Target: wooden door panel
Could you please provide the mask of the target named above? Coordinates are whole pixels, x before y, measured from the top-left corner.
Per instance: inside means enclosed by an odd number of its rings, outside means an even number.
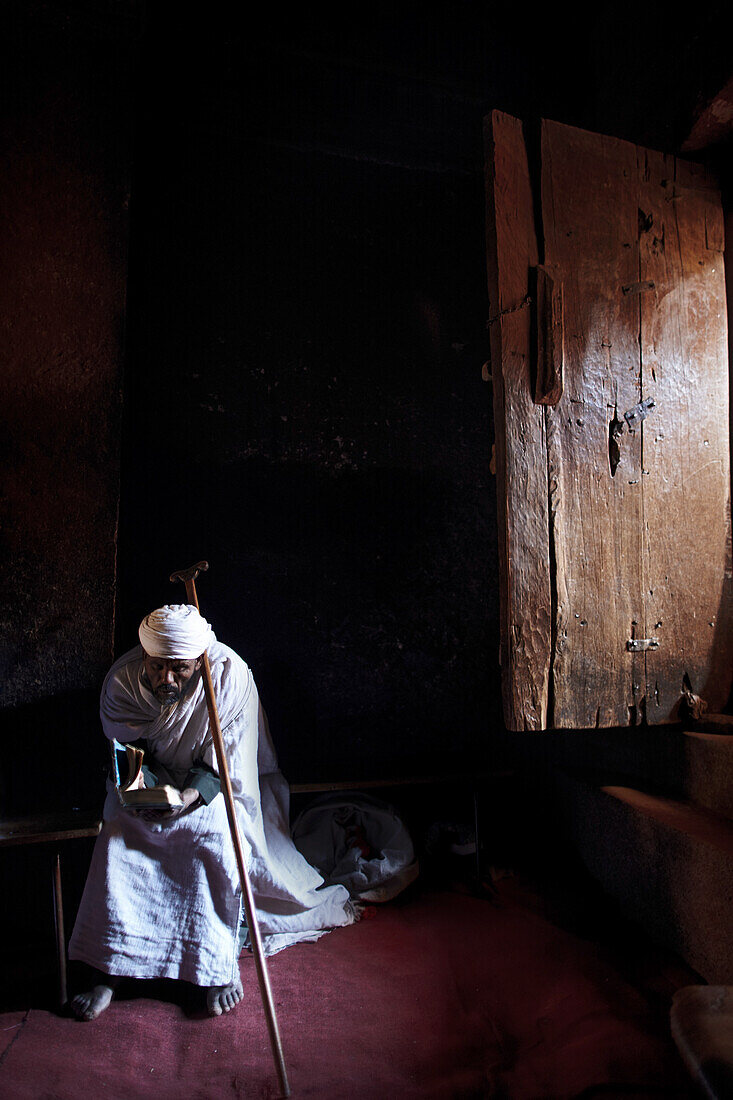
[[[715,711],[727,701],[732,666],[727,355],[720,202],[703,169],[620,141],[551,122],[542,123],[540,260],[562,291],[562,393],[557,403],[543,408],[532,403],[532,335],[527,312],[518,307],[529,291],[534,253],[533,201],[521,124],[496,112],[488,122],[488,236],[497,455],[497,482],[502,543],[502,652],[506,722],[509,728],[583,728],[676,720],[684,686],[690,686]]]
[[[646,634],[657,638],[659,647],[646,653],[646,716],[651,723],[676,718],[677,705],[686,682],[717,712],[725,705],[730,684],[731,648],[729,540],[730,528],[725,506],[725,488],[729,481],[728,395],[726,303],[723,258],[722,218],[719,195],[701,167],[640,149],[640,274],[655,287],[642,301],[641,338],[645,393],[655,401],[654,409],[643,423],[644,579]]]
[[[502,693],[507,724],[511,729],[546,729],[551,617],[545,427],[543,409],[533,403],[530,373],[530,331],[529,288],[530,270],[538,263],[529,172],[521,122],[497,111],[486,127],[487,157],[492,170],[487,174],[489,216],[487,223],[491,345],[492,363],[501,366],[493,372],[497,482],[504,488],[498,495],[501,602],[501,639]]]
[[[547,410],[552,525],[557,593],[551,685],[554,704],[550,724],[557,727],[587,727],[626,724],[643,691],[643,677],[638,674],[639,657],[625,646],[643,617],[643,598],[637,570],[629,566],[641,559],[642,525],[638,440],[630,439],[620,446],[619,462],[612,469],[609,452],[609,426],[623,421],[624,412],[640,402],[639,295],[623,289],[638,283],[638,206],[635,192],[636,150],[633,145],[551,122],[542,123],[542,209],[546,259],[563,281],[565,330],[564,393],[557,406]]]

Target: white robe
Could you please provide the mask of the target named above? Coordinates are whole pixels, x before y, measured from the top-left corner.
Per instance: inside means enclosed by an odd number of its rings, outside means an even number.
[[[69,948],[69,957],[89,964],[106,973],[137,978],[179,978],[201,986],[224,985],[236,977],[241,906],[241,892],[223,795],[169,822],[151,824],[122,809],[113,786],[109,783],[102,830],[97,840]],[[280,772],[251,670],[233,650],[215,640],[208,652],[237,814],[265,952],[269,955],[299,940],[315,940],[331,927],[350,924],[357,918],[344,886],[323,887],[323,879],[295,848],[289,833],[289,788]],[[104,682],[100,704],[104,734],[121,742],[145,738],[152,753],[181,785],[194,762],[202,760],[218,772],[206,705],[202,674],[196,672],[180,702],[163,708],[142,681],[142,649],[138,646],[115,662]]]

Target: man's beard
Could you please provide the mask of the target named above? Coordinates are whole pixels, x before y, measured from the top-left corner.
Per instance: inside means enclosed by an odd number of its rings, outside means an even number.
[[[160,687],[152,691],[158,701],[164,705],[170,705],[179,701],[182,693],[178,688],[172,687]]]

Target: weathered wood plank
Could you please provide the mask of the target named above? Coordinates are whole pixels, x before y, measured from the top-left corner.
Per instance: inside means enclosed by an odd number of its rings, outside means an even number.
[[[641,334],[644,394],[654,399],[656,407],[643,424],[644,583],[647,631],[659,637],[659,648],[646,655],[647,719],[654,723],[676,720],[686,677],[693,692],[705,699],[711,711],[721,710],[727,703],[733,667],[733,632],[731,628],[729,390],[721,199],[700,167],[641,149],[639,154],[640,188],[640,278],[653,280],[655,291],[641,302]]]
[[[623,429],[625,412],[641,400],[641,370],[638,335],[641,294],[622,290],[639,282],[635,145],[546,121],[542,133],[542,203],[546,263],[556,269],[563,284],[565,331],[564,392],[556,407],[546,408],[552,548],[556,599],[551,677],[551,725],[572,728],[624,725],[638,718],[644,691],[644,655],[628,651],[627,641],[643,633],[643,599],[639,577],[642,531],[640,434]]]
[[[501,594],[501,643],[502,685],[505,720],[508,729],[545,729],[547,722],[548,685],[551,633],[551,605],[548,538],[547,469],[543,409],[534,404],[530,375],[530,311],[528,307],[530,269],[538,263],[529,172],[521,122],[498,111],[486,120],[487,242],[492,371],[494,396]]]

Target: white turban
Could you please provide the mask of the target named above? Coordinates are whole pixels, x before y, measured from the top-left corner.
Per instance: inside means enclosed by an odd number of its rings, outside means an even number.
[[[191,660],[200,656],[215,639],[210,624],[204,619],[193,605],[166,605],[150,613],[141,623],[139,629],[139,637],[143,648],[148,655],[165,659]]]

